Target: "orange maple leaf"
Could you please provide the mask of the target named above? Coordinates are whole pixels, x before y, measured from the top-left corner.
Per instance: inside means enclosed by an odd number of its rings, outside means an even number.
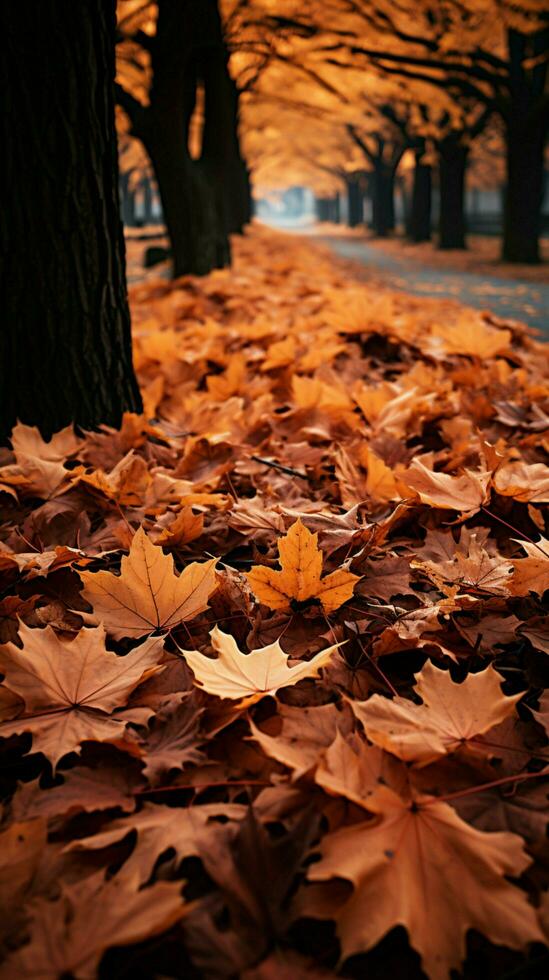
[[[327,614],[337,609],[353,595],[354,586],[361,577],[340,568],[322,579],[323,557],[317,543],[318,533],[311,533],[298,518],[286,535],[278,541],[281,571],[273,570],[264,566],[253,566],[246,577],[257,599],[272,609],[288,611],[298,605],[316,599]]]

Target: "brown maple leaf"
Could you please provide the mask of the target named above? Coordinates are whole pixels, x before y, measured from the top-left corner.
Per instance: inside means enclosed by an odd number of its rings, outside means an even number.
[[[388,786],[376,785],[352,775],[361,771],[361,756],[342,741],[337,754],[327,756],[325,767],[317,773],[317,781],[331,793],[344,795],[376,817],[327,834],[321,841],[321,859],[308,871],[311,882],[343,877],[353,883],[354,893],[335,913],[344,958],[370,949],[397,924],[406,927],[413,948],[420,954],[424,971],[433,980],[447,980],[450,971],[458,968],[465,954],[465,936],[468,929],[476,928],[493,942],[517,949],[543,939],[534,910],[524,893],[506,880],[506,876],[519,877],[530,863],[521,838],[511,833],[484,833],[463,822],[448,804],[429,797],[403,798]],[[308,913],[315,915],[314,904]]]
[[[192,856],[199,856],[210,832],[215,835],[216,828],[221,826],[235,829],[247,810],[242,804],[209,803],[181,809],[146,803],[139,813],[112,821],[92,836],[81,838],[67,846],[67,852],[100,850],[122,840],[133,831],[137,831],[137,846],[123,867],[138,877],[139,883],[147,881],[160,854],[169,848],[173,848],[179,859]]]
[[[402,482],[416,492],[422,502],[436,508],[450,509],[469,514],[476,512],[488,499],[488,488],[491,472],[465,470],[461,475],[455,476],[430,470],[421,460],[415,459],[409,468],[400,474]]]
[[[20,632],[23,650],[10,643],[0,649],[0,668],[5,675],[6,687],[24,699],[24,712],[14,720],[0,723],[0,737],[29,732],[33,735],[33,751],[42,751],[54,766],[67,753],[79,750],[82,740],[101,740],[121,738],[126,722],[123,715],[117,716],[112,713],[125,704],[132,691],[154,672],[163,669],[158,665],[163,655],[162,640],[150,637],[123,658],[105,649],[105,632],[102,627],[81,630],[72,641],[59,638],[51,627],[32,629],[21,623]]]
[[[403,698],[390,699],[376,694],[365,702],[352,702],[351,706],[356,716],[362,723],[369,740],[405,761],[425,765],[440,757],[457,749],[469,740],[484,733],[514,712],[516,704],[523,694],[505,696],[501,690],[502,676],[490,665],[483,672],[469,674],[462,683],[454,683],[450,674],[428,661],[416,678],[415,691],[423,700],[420,706]]]
[[[100,959],[109,947],[134,944],[163,932],[185,915],[187,910],[181,895],[181,882],[158,882],[146,889],[138,890],[138,880],[123,873],[105,881],[104,873],[100,872],[74,884],[64,886],[57,902],[39,898],[33,903],[30,927],[30,941],[10,955],[0,971],[1,977],[38,978],[52,980],[67,975],[79,980],[87,980],[96,976]]]
[[[549,588],[549,540],[541,536],[538,542],[519,541],[520,545],[527,554],[527,558],[516,559],[512,562],[514,571],[509,584],[510,590],[513,595],[523,596],[533,592],[540,596]]]
[[[154,545],[140,527],[133,538],[129,555],[122,558],[120,576],[104,570],[96,573],[81,572],[80,576],[84,584],[83,596],[94,607],[94,620],[100,620],[113,638],[138,637],[159,630],[167,631],[181,622],[191,620],[207,608],[209,597],[216,588],[215,559],[200,563],[192,562],[178,577],[174,571],[173,557],[163,554],[162,548]]]

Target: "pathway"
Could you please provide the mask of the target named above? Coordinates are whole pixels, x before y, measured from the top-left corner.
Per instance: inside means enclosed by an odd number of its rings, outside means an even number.
[[[543,338],[549,340],[549,285],[475,274],[467,271],[454,271],[444,268],[424,265],[408,258],[389,254],[361,239],[313,233],[312,237],[320,243],[330,248],[339,256],[363,264],[387,281],[387,286],[404,290],[412,294],[434,297],[452,298],[472,307],[491,310],[503,318],[516,319],[535,327],[542,332]]]

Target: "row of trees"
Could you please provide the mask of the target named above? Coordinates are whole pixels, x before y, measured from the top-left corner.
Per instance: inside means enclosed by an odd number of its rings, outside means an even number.
[[[174,274],[203,273],[230,261],[229,232],[241,230],[250,214],[249,166],[257,183],[304,183],[340,170],[354,180],[367,169],[374,184],[377,228],[390,225],[393,175],[407,145],[418,163],[413,196],[420,216],[428,182],[425,151],[434,146],[439,156],[440,183],[459,192],[471,138],[490,116],[500,119],[506,145],[507,187],[504,256],[512,261],[537,261],[544,148],[549,114],[547,90],[549,31],[544,5],[536,0],[398,0],[284,0],[282,17],[272,0],[220,0],[140,0],[119,0],[118,22],[114,1],[19,0],[6,6],[0,66],[6,109],[3,116],[4,184],[10,187],[0,224],[5,314],[0,340],[0,437],[5,438],[16,419],[40,425],[46,435],[72,422],[89,429],[102,422],[117,425],[124,410],[141,410],[141,399],[131,363],[131,344],[119,202],[115,110],[115,42],[120,50],[116,94],[130,134],[144,146],[158,185],[172,246]]]
[[[443,5],[426,0],[402,0],[397,4],[382,0],[295,0],[284,5],[284,16],[276,15],[269,0],[242,0],[233,9],[231,42],[235,51],[246,51],[248,60],[241,72],[246,84],[255,71],[253,92],[244,114],[247,129],[253,129],[257,118],[273,111],[273,93],[283,109],[302,119],[292,124],[294,133],[299,129],[299,169],[303,175],[303,161],[317,161],[320,167],[344,174],[350,181],[365,169],[370,172],[376,232],[383,235],[391,227],[394,178],[405,150],[413,152],[417,165],[411,235],[421,235],[426,223],[428,192],[427,163],[437,163],[441,200],[441,242],[446,248],[464,245],[463,196],[466,169],[474,141],[490,126],[501,136],[507,178],[502,257],[513,262],[538,262],[545,147],[549,122],[548,68],[549,62],[549,17],[545,3],[532,0],[447,0]],[[329,143],[332,153],[318,152],[318,114],[322,114],[337,134]],[[296,165],[295,145],[276,153],[287,180],[288,168]],[[273,172],[260,150],[255,164],[257,181],[263,169]],[[361,158],[354,158],[349,138],[360,152]],[[277,126],[282,143],[288,127]]]

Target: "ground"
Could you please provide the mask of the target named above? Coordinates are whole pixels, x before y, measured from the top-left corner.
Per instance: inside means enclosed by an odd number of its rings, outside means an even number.
[[[234,266],[203,277],[168,281],[165,269],[141,271],[142,241],[128,244],[134,357],[145,406],[143,415],[126,414],[120,429],[75,434],[70,427],[46,443],[36,428],[18,424],[0,458],[0,783],[3,805],[0,852],[4,977],[51,976],[269,980],[283,978],[445,980],[456,969],[466,978],[545,975],[548,961],[547,843],[548,622],[549,353],[523,325],[440,298],[425,299],[355,275],[348,262],[308,239],[255,226],[234,242]]]

